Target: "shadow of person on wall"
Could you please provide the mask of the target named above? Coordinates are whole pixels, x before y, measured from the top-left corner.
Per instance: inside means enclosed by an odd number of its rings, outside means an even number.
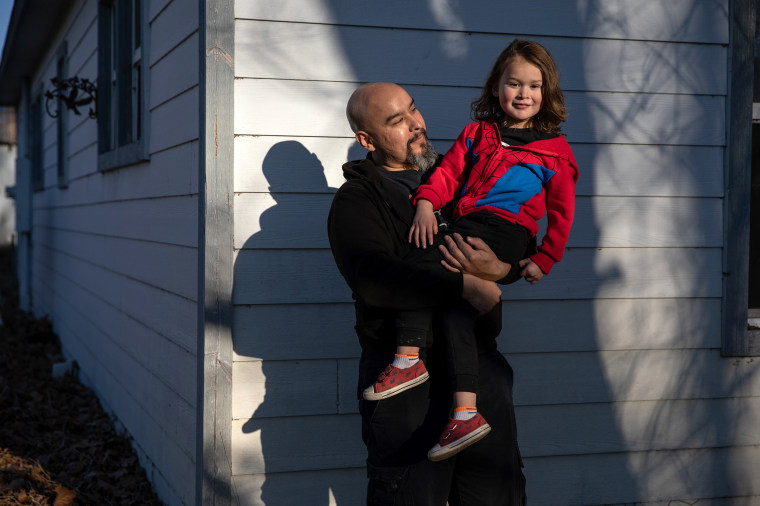
[[[247,460],[243,490],[238,489],[239,495],[251,498],[255,504],[303,504],[304,498],[312,505],[353,504],[351,485],[343,473],[333,473],[330,469],[346,469],[356,457],[336,443],[334,452],[324,450],[326,444],[339,440],[335,433],[316,437],[309,429],[309,420],[315,415],[334,417],[339,425],[351,421],[339,416],[341,408],[336,405],[336,359],[310,360],[318,356],[314,348],[321,346],[316,330],[304,328],[304,319],[308,319],[310,327],[343,325],[334,321],[331,310],[288,295],[288,289],[277,295],[271,283],[260,281],[272,277],[270,259],[304,253],[304,249],[327,248],[326,221],[334,189],[328,186],[321,160],[298,141],[282,141],[271,146],[260,168],[268,186],[257,193],[248,193],[238,199],[247,199],[236,216],[259,221],[258,230],[254,223],[239,224],[235,234],[251,234],[239,248],[234,267],[234,348],[236,356],[236,385],[249,391],[237,393],[233,406],[233,419],[248,419],[241,426]],[[303,280],[287,278],[283,275],[280,285],[300,286]],[[268,287],[265,293],[258,294],[257,286]],[[351,341],[344,346],[352,353]],[[318,253],[307,251],[305,258]],[[255,497],[260,490],[260,503]]]

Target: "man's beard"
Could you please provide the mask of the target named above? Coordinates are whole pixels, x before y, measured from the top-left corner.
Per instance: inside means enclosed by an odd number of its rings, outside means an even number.
[[[409,141],[407,147],[407,157],[404,165],[409,169],[416,169],[422,174],[434,166],[439,156],[428,139],[425,130],[419,134],[424,137],[423,151],[419,154],[414,154],[412,150],[411,144],[416,141],[419,137],[414,138]]]

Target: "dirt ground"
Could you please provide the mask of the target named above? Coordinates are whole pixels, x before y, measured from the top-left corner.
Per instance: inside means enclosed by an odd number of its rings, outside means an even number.
[[[52,364],[63,360],[56,335],[47,319],[37,319],[18,309],[15,281],[12,276],[10,251],[0,249],[0,379],[0,505],[49,505],[53,506],[102,505],[160,505],[126,436],[117,433],[109,416],[102,410],[96,397],[72,375],[52,378]]]

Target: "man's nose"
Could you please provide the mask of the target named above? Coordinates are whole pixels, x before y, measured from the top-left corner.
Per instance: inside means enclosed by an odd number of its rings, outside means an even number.
[[[415,114],[411,116],[409,124],[410,125],[410,129],[415,130],[421,129],[423,124],[421,118],[418,114]]]

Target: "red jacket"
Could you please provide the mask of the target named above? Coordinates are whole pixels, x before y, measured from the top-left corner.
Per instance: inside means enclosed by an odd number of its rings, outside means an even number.
[[[575,186],[578,176],[577,165],[570,147],[563,136],[537,141],[521,146],[502,147],[499,129],[491,123],[477,122],[468,124],[443,159],[442,163],[424,184],[416,191],[415,202],[422,198],[432,202],[434,209],[440,209],[460,194],[454,213],[455,217],[478,211],[488,211],[525,227],[535,236],[538,231],[538,221],[548,212],[547,229],[537,253],[530,257],[547,275],[555,263],[561,260],[573,221],[575,205]]]

